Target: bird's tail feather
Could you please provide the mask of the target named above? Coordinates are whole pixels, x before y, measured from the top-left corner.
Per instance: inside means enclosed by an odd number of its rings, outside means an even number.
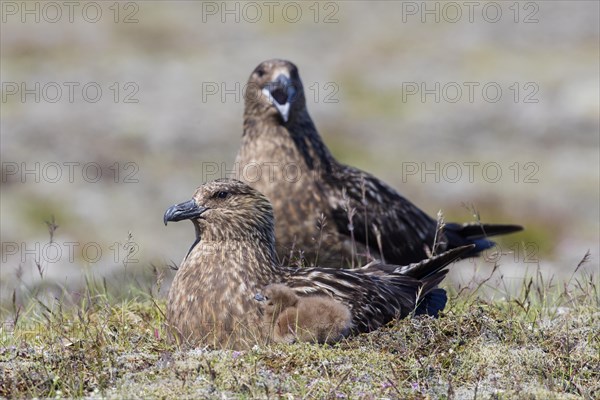
[[[486,238],[490,236],[512,233],[523,230],[523,226],[515,225],[485,224],[475,223],[458,224],[456,223],[449,223],[444,226],[444,232],[448,239],[448,243],[450,247],[457,247],[469,243],[474,244],[474,247],[463,255],[463,258],[476,256],[485,250],[494,247],[496,243]]]
[[[461,224],[453,223],[448,223],[444,225],[444,230],[448,232],[454,232],[464,239],[473,240],[481,239],[487,237],[512,233],[523,230],[523,227],[519,225],[503,224],[492,224],[470,223]]]
[[[445,277],[448,272],[448,269],[442,269],[428,276],[422,280],[422,285],[418,293],[419,298],[417,298],[416,307],[414,314],[417,315],[425,314],[437,317],[439,311],[443,310],[447,301],[446,291],[437,287]]]
[[[476,249],[477,244],[468,244],[468,245],[457,247],[416,263],[400,267],[396,267],[394,273],[396,273],[412,277],[416,279],[423,279],[439,271],[455,260],[466,256]]]
[[[476,239],[471,242],[475,245],[469,252],[465,253],[463,257],[466,258],[470,257],[474,257],[478,255],[485,250],[486,250],[493,247],[497,244],[496,243],[492,241],[487,239],[482,238],[480,239]]]
[[[447,295],[445,290],[440,288],[436,288],[428,293],[418,304],[417,308],[415,310],[415,315],[430,315],[434,317],[437,317],[440,311],[444,309],[447,302]]]

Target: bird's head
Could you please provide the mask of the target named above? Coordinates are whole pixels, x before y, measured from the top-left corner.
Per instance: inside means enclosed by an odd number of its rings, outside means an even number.
[[[270,284],[263,289],[263,293],[257,293],[255,296],[255,300],[261,302],[267,313],[280,312],[289,307],[293,307],[297,306],[299,299],[298,297],[292,289],[282,284]]]
[[[274,220],[272,206],[264,195],[242,182],[231,179],[219,179],[204,184],[196,190],[191,200],[172,206],[165,211],[164,218],[165,225],[170,221],[192,220],[197,229],[197,233],[205,239],[206,232],[211,239],[247,240],[257,236],[264,240],[273,241]]]
[[[277,59],[272,59],[261,63],[253,71],[248,81],[245,94],[245,105],[246,113],[251,113],[257,115],[265,115],[276,119],[281,123],[286,124],[296,117],[297,111],[305,110],[305,97],[302,83],[300,79],[297,67],[289,61]]]

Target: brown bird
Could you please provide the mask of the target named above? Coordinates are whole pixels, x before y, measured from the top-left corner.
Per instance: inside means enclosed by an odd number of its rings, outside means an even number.
[[[262,292],[255,295],[255,299],[259,301],[264,309],[263,325],[267,327],[270,336],[274,342],[284,343],[303,342],[334,343],[348,335],[352,326],[352,316],[348,307],[328,296],[312,296],[300,297],[290,288],[282,284],[270,284]]]
[[[334,266],[352,263],[361,254],[368,260],[374,256],[390,263],[402,265],[419,261],[442,251],[470,244],[476,245],[464,256],[474,256],[495,244],[486,237],[523,230],[521,226],[472,223],[445,223],[442,230],[438,229],[438,223],[385,183],[370,174],[338,162],[332,155],[322,140],[307,110],[304,89],[296,66],[288,61],[275,59],[263,62],[255,68],[249,79],[246,92],[242,144],[236,159],[240,179],[265,194],[271,201],[275,210],[278,253],[282,258],[289,255],[292,248],[303,250],[306,261],[313,265]]]
[[[413,265],[402,267],[373,263],[357,269],[296,268],[280,267],[275,249],[274,218],[271,203],[260,192],[237,180],[220,179],[203,185],[196,190],[192,200],[171,207],[165,212],[164,222],[190,219],[194,225],[196,238],[175,276],[168,295],[167,322],[181,340],[192,344],[207,343],[222,347],[246,347],[263,341],[261,313],[254,296],[271,283],[283,283],[300,296],[328,296],[348,307],[352,315],[352,333],[371,331],[396,318],[402,318],[412,314],[424,314],[435,315],[444,308],[446,301],[445,291],[436,287],[447,273],[447,265],[470,250],[472,246],[457,248]]]

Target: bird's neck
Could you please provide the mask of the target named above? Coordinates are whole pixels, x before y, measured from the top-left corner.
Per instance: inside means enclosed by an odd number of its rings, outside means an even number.
[[[253,159],[254,162],[261,163],[267,161],[278,164],[282,168],[291,164],[297,165],[299,160],[303,163],[299,167],[311,171],[317,170],[329,171],[335,162],[333,157],[319,135],[313,122],[308,113],[304,113],[284,124],[278,120],[272,119],[264,120],[251,115],[245,115],[242,143],[238,159],[243,162],[255,157],[262,157],[262,159]]]
[[[255,295],[256,289],[262,287],[274,281],[277,275],[278,262],[273,239],[258,232],[249,232],[232,235],[227,235],[220,231],[207,230],[202,232],[196,243],[192,248],[182,264],[182,269],[193,268],[198,275],[199,279],[205,283],[208,288],[218,287],[224,282],[231,282],[234,286],[246,287],[250,292],[245,294]]]

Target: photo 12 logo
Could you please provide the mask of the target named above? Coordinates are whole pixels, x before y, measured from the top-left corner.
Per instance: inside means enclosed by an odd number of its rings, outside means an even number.
[[[253,23],[264,22],[273,23],[280,20],[292,24],[303,22],[323,23],[327,24],[339,22],[338,16],[340,7],[338,2],[329,1],[321,2],[313,1],[315,2],[303,1],[299,2],[291,1],[264,1],[260,2],[252,1],[223,1],[219,2],[211,1],[202,1],[202,23],[209,23],[213,22],[224,23]]]
[[[137,176],[140,167],[134,162],[116,162],[110,165],[103,166],[95,162],[82,162],[70,161],[68,162],[47,162],[43,163],[39,162],[2,162],[2,183],[14,182],[27,183],[55,183],[64,182],[73,183],[82,181],[88,183],[96,183],[102,180],[109,181],[116,183],[139,183]]]
[[[239,103],[246,100],[251,101],[258,101],[264,96],[268,96],[269,101],[273,101],[270,92],[263,90],[255,84],[251,83],[231,82],[202,82],[201,88],[202,94],[202,102],[217,101],[224,103],[229,101]],[[339,103],[338,94],[340,89],[338,84],[334,82],[313,82],[305,86],[305,98],[315,103]],[[289,101],[293,101],[298,91],[293,84],[282,87],[282,91],[292,93],[290,97]],[[276,86],[278,83],[272,82],[267,85]]]
[[[439,103],[443,102],[450,103],[466,102],[471,103],[479,102],[492,103],[497,103],[504,97],[515,103],[540,103],[537,95],[539,91],[539,85],[535,82],[512,82],[509,84],[504,84],[492,81],[484,82],[467,81],[463,82],[402,82],[402,102],[419,101],[422,103],[431,102]]]
[[[53,23],[66,22],[73,23],[81,21],[89,23],[97,23],[104,19],[109,20],[115,23],[139,23],[137,16],[139,11],[139,6],[138,2],[116,2],[102,1],[100,2],[88,1],[83,2],[79,1],[0,1],[1,19],[2,23],[18,22],[21,23]]]
[[[242,165],[236,162],[229,166],[224,162],[219,163],[213,162],[202,162],[200,172],[201,181],[211,181],[215,179],[225,178],[232,179],[241,179],[247,182],[252,183],[264,180],[271,182],[282,180],[293,183],[300,181],[304,177],[308,177],[312,179],[318,179],[320,173],[316,170],[310,171],[303,171],[301,166],[292,162],[288,163],[270,162],[257,163],[253,162]]]
[[[403,1],[402,4],[401,18],[403,23],[414,21],[425,23],[457,23],[461,22],[474,23],[478,22],[493,23],[497,23],[503,20],[509,20],[515,23],[539,23],[538,19],[540,7],[538,2],[526,1],[503,1],[501,2],[489,1],[482,2],[478,1],[466,1],[462,2],[448,1]]]
[[[442,182],[451,183],[465,182],[474,183],[477,181],[488,183],[497,183],[503,180],[509,180],[514,183],[521,183],[530,184],[539,183],[537,175],[541,167],[535,162],[530,161],[526,162],[515,162],[507,166],[494,161],[486,162],[473,161],[455,162],[435,162],[433,163],[408,161],[401,164],[402,176],[402,182],[406,183],[410,180],[416,180],[422,183],[434,182],[438,183]]]
[[[72,263],[82,261],[88,264],[95,264],[103,260],[119,264],[134,264],[139,262],[138,255],[139,257],[140,246],[132,240],[128,240],[125,242],[116,242],[103,245],[97,242],[87,242],[65,241],[61,242],[53,241],[44,243],[38,242],[31,243],[19,242],[2,242],[1,246],[2,252],[2,263],[14,262],[23,264],[28,263],[47,266],[49,264],[56,264],[61,262]]]
[[[123,83],[115,82],[108,85],[104,85],[97,82],[14,82],[8,81],[2,83],[2,103],[6,103],[11,100],[15,100],[24,103],[30,102],[41,103],[39,102],[52,103],[64,102],[73,103],[78,102],[97,103],[102,99],[104,94],[108,94],[107,98],[114,103],[139,103],[139,99],[135,96],[139,93],[139,85],[135,82],[127,82]]]
[[[515,242],[503,245],[496,243],[494,247],[485,250],[481,255],[486,262],[497,263],[507,259],[503,257],[513,258],[514,263],[539,264],[540,245],[535,242]],[[476,263],[476,259],[471,259],[471,262]]]

